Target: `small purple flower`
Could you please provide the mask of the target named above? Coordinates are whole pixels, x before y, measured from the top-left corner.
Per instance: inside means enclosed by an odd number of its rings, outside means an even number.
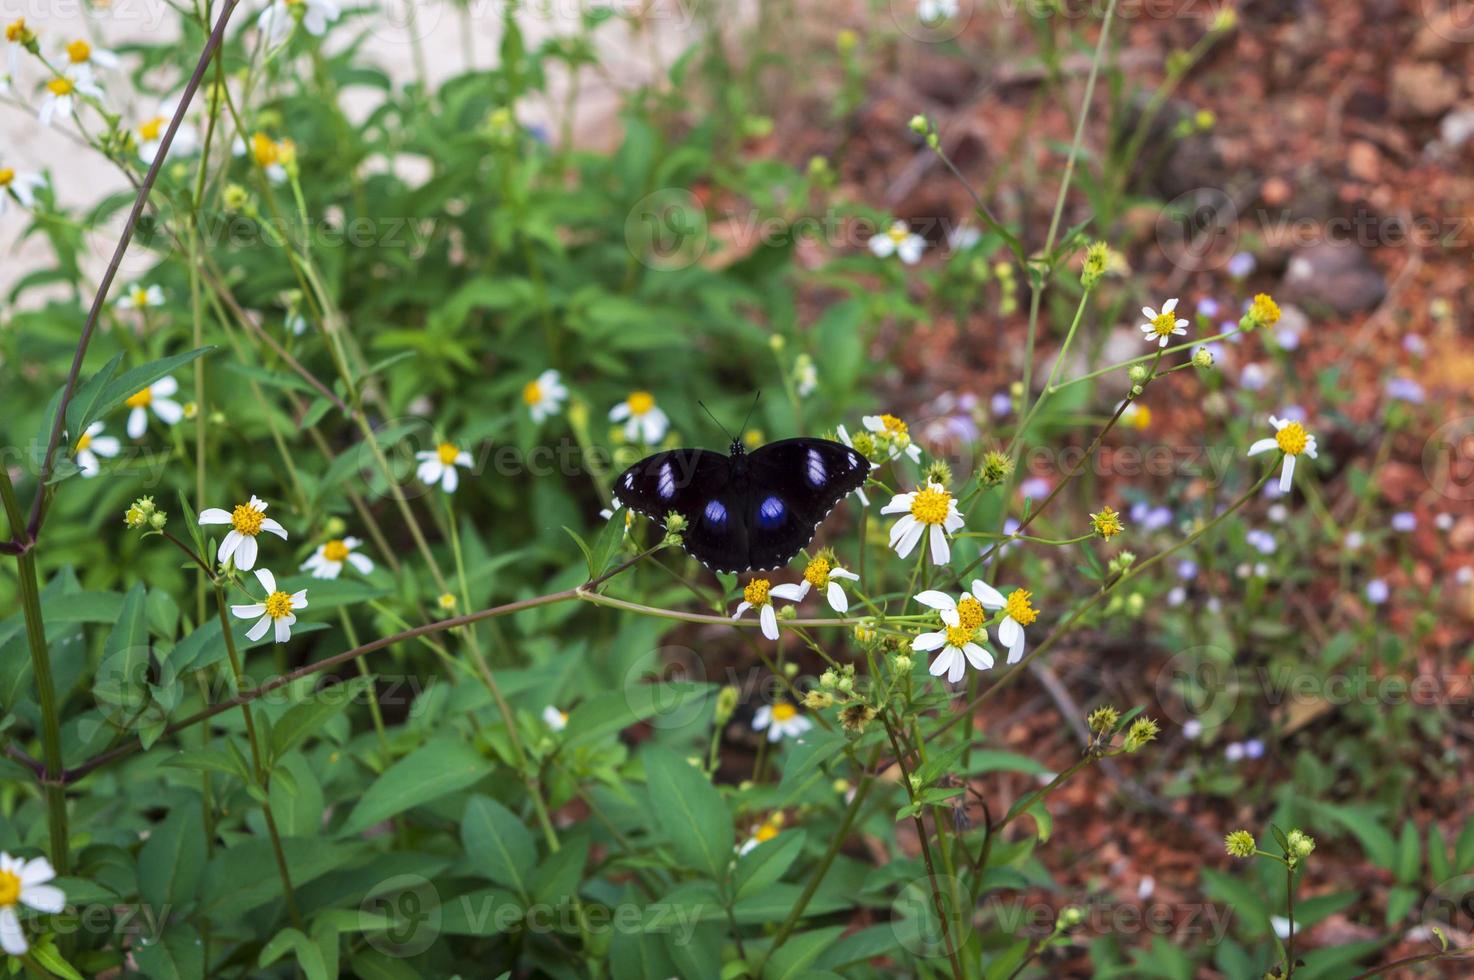
[[[1239,252],[1232,257],[1227,264],[1227,270],[1229,275],[1237,279],[1242,279],[1247,277],[1255,271],[1256,261],[1253,255],[1247,252]]]
[[[1426,399],[1426,393],[1422,386],[1415,380],[1408,378],[1394,378],[1387,381],[1385,388],[1387,395],[1391,398],[1415,404],[1423,404]]]
[[[1245,538],[1247,543],[1256,550],[1265,555],[1272,554],[1277,550],[1277,542],[1273,534],[1262,529],[1252,529],[1246,533]]]
[[[1367,583],[1365,590],[1367,600],[1374,605],[1382,605],[1388,601],[1390,594],[1390,590],[1386,582],[1381,579],[1373,579]]]
[[[1221,311],[1221,307],[1217,300],[1211,297],[1207,297],[1199,301],[1196,311],[1198,315],[1211,319],[1217,317]]]
[[[1307,413],[1302,406],[1293,404],[1284,407],[1281,413],[1281,418],[1291,421],[1305,423],[1308,419]]]
[[[1256,362],[1245,365],[1240,373],[1239,379],[1241,386],[1250,391],[1260,391],[1268,384],[1268,372],[1264,367]]]
[[[1200,720],[1193,718],[1183,723],[1181,730],[1185,738],[1192,739],[1196,739],[1202,734],[1203,726]]]
[[[1020,493],[1023,498],[1041,499],[1049,494],[1051,487],[1050,481],[1042,477],[1033,477],[1024,481],[1020,486]]]
[[[1403,336],[1403,344],[1404,350],[1417,356],[1422,356],[1426,354],[1427,350],[1427,343],[1421,335],[1409,333]]]
[[[1171,509],[1164,506],[1153,506],[1144,501],[1139,501],[1132,505],[1130,512],[1130,522],[1143,531],[1148,532],[1157,531],[1170,525],[1174,519],[1174,515]]]
[[[1301,338],[1299,331],[1291,328],[1282,328],[1276,331],[1276,340],[1281,348],[1288,351],[1296,350],[1300,346]]]
[[[1409,533],[1415,530],[1417,526],[1417,518],[1415,514],[1411,512],[1405,511],[1394,514],[1390,523],[1393,530],[1403,533]]]
[[[990,410],[995,417],[1003,417],[1009,415],[1013,409],[1013,401],[1011,396],[1006,392],[997,392],[990,398]]]
[[[1250,739],[1244,743],[1244,753],[1246,758],[1251,759],[1258,759],[1263,757],[1265,750],[1264,743],[1258,739]]]
[[[1237,742],[1232,742],[1225,746],[1224,753],[1226,759],[1230,762],[1238,762],[1242,761],[1245,755],[1245,747],[1243,743]]]
[[[1445,532],[1451,530],[1455,523],[1455,519],[1452,513],[1442,512],[1435,517],[1435,526],[1440,530]]]
[[[1179,578],[1185,581],[1191,581],[1197,576],[1199,569],[1198,564],[1190,559],[1184,559],[1178,562],[1176,569],[1176,573]]]

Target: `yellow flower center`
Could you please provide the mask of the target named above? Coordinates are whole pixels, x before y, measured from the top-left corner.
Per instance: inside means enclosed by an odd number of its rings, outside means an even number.
[[[641,416],[654,409],[655,401],[653,395],[646,391],[636,391],[627,398],[627,405],[632,415]]]
[[[12,43],[19,42],[24,36],[26,32],[26,24],[24,18],[20,18],[6,26],[5,33],[6,40]]]
[[[1296,456],[1305,451],[1308,443],[1308,435],[1304,427],[1298,422],[1290,422],[1277,432],[1276,437],[1277,444],[1284,453],[1290,456]]]
[[[138,133],[146,141],[154,141],[159,139],[162,128],[166,121],[165,117],[161,116],[157,116],[139,125]]]
[[[291,595],[283,591],[275,591],[267,597],[264,604],[266,614],[274,619],[283,618],[291,614]]]
[[[18,902],[22,886],[20,878],[11,871],[0,871],[0,908],[7,908],[13,906]]]
[[[773,839],[779,834],[780,828],[771,823],[765,823],[757,829],[753,837],[757,842],[762,843]]]
[[[279,152],[277,144],[263,133],[259,132],[253,135],[251,143],[251,151],[258,165],[262,167],[268,167],[278,162]]]
[[[92,435],[85,433],[77,440],[75,451],[79,453],[88,449],[92,441]]]
[[[804,572],[804,579],[816,588],[824,588],[828,583],[829,575],[832,567],[831,562],[827,559],[820,556],[810,561]]]
[[[148,407],[151,403],[152,399],[152,394],[151,389],[146,388],[128,397],[125,401],[125,406],[132,408]]]
[[[965,596],[958,602],[957,609],[960,626],[971,632],[981,626],[986,617],[985,612],[980,602],[972,596]]]
[[[1152,416],[1149,407],[1143,404],[1134,403],[1123,416],[1123,420],[1139,430],[1145,430],[1150,426]]]
[[[1275,301],[1267,294],[1256,294],[1251,306],[1251,317],[1261,324],[1271,326],[1277,323],[1281,317],[1281,310]]]
[[[945,631],[946,637],[946,645],[960,649],[972,642],[975,636],[975,630],[970,629],[960,623],[958,626],[947,627]]]
[[[238,504],[233,510],[231,520],[234,530],[243,535],[254,537],[259,534],[265,515],[248,504]]]
[[[534,380],[526,383],[522,391],[522,396],[524,403],[530,406],[535,405],[542,401],[542,395],[540,386],[538,380]]]
[[[744,600],[753,606],[760,606],[769,603],[770,581],[764,578],[757,578],[748,582],[744,590]]]
[[[75,88],[74,83],[69,79],[62,77],[56,77],[47,82],[47,88],[53,95],[59,98],[71,95]]]
[[[458,448],[453,444],[446,442],[438,445],[436,451],[440,462],[447,466],[452,465],[456,460],[459,454]]]
[[[931,525],[939,525],[944,522],[948,514],[952,497],[949,492],[930,486],[917,492],[914,496],[910,513],[921,523]]]
[[[457,599],[452,593],[443,593],[438,597],[437,602],[439,606],[442,610],[449,611],[454,610],[457,604]]]
[[[0,169],[0,187],[5,187],[10,185],[14,181],[15,172],[13,168],[5,167]]]
[[[66,52],[71,63],[76,64],[81,64],[86,62],[90,59],[91,51],[90,44],[84,40],[76,40],[67,45]]]
[[[777,722],[786,722],[792,720],[797,714],[797,710],[794,705],[787,702],[779,702],[773,706],[772,713],[773,720]]]
[[[909,237],[909,230],[903,223],[896,223],[887,232],[889,238],[896,246],[901,244]]]
[[[1175,312],[1161,312],[1151,322],[1154,334],[1159,337],[1166,337],[1172,335],[1177,325],[1177,318]]]
[[[1017,589],[1007,598],[1004,610],[1007,616],[1013,619],[1022,626],[1030,625],[1038,618],[1038,611],[1030,605],[1031,592],[1023,589]]]
[[[350,550],[346,544],[340,539],[331,539],[323,547],[323,556],[326,560],[334,562],[342,562],[348,557]]]
[[[137,287],[132,290],[131,298],[135,306],[143,306],[148,305],[149,300],[148,291],[142,287]]]
[[[884,414],[879,417],[885,434],[893,438],[908,437],[908,426],[904,421],[890,414]]]

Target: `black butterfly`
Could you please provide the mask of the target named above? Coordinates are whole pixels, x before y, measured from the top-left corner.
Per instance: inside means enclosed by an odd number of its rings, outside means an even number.
[[[721,573],[780,568],[811,541],[819,525],[839,501],[864,484],[871,466],[859,452],[837,442],[813,438],[793,438],[764,445],[748,455],[739,441],[732,440],[729,456],[701,449],[680,449],[654,454],[631,466],[618,477],[613,491],[620,502],[636,512],[662,521],[672,510],[686,518],[685,548],[708,567]]]

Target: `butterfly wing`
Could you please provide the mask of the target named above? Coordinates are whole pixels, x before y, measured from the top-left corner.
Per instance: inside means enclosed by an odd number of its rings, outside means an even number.
[[[818,526],[841,500],[863,485],[871,469],[867,460],[856,451],[837,442],[811,438],[795,438],[764,445],[747,457],[744,489],[748,558],[751,569],[769,569],[781,567],[812,540]]]
[[[748,541],[744,515],[745,498],[733,477],[731,460],[723,454],[699,449],[680,449],[655,454],[634,464],[615,479],[614,491],[620,502],[632,510],[662,523],[672,510],[686,519],[688,527],[684,539],[686,549],[713,570],[724,572],[744,571],[748,566]]]

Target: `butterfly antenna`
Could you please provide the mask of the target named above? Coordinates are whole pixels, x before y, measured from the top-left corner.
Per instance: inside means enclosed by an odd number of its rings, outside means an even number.
[[[747,423],[761,396],[761,390],[757,390],[753,401],[744,417],[740,432],[746,432]]]
[[[717,418],[706,405],[702,401],[698,400],[698,404],[721,430],[727,434],[729,441],[736,441],[730,432]]]

